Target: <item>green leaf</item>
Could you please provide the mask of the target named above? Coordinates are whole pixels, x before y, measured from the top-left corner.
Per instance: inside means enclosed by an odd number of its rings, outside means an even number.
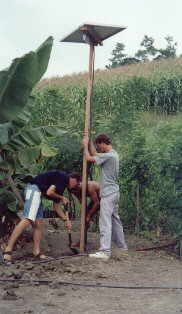
[[[63,130],[56,126],[41,126],[43,127],[33,128],[35,129],[20,130],[22,131],[18,133],[13,136],[11,140],[8,144],[8,146],[17,151],[22,150],[22,148],[26,148],[28,146],[37,146],[41,144],[42,140],[46,137],[51,137],[62,136],[66,134],[67,132]]]
[[[7,176],[8,175],[7,171],[0,170],[0,180],[4,180]]]
[[[0,168],[4,169],[10,172],[12,172],[14,168],[14,163],[13,165],[12,160],[6,161],[4,160],[0,162]]]
[[[57,137],[62,136],[66,134],[68,134],[68,132],[67,131],[60,128],[60,126],[55,125],[53,126],[42,126],[38,128],[33,129],[36,130],[40,132],[41,132],[42,135],[46,137]]]
[[[27,148],[22,151],[19,151],[18,154],[18,158],[20,162],[23,166],[27,166],[34,163],[40,156],[41,150],[40,152],[40,147],[38,146],[39,147]]]
[[[17,212],[17,201],[15,201],[8,204],[8,209],[13,212]]]
[[[29,108],[29,107],[26,106],[19,114],[17,118],[16,119],[12,121],[13,126],[16,128],[21,128],[25,126],[29,121],[30,120],[31,112]]]
[[[43,143],[41,146],[41,152],[43,156],[48,157],[52,157],[56,155],[58,151],[58,149],[54,147],[52,147],[46,143]]]
[[[21,132],[14,135],[8,145],[10,147],[16,151],[21,151],[22,149],[23,148],[40,145],[40,144],[42,140],[42,135],[40,131],[35,129],[31,129],[33,130],[22,130]]]
[[[1,203],[5,203],[4,202],[9,206],[10,203],[14,203],[16,202],[16,198],[14,194],[14,193],[11,192],[4,189],[2,191],[1,189],[0,197]]]
[[[35,52],[31,52],[27,54],[20,58],[15,59],[12,63],[10,67],[6,70],[0,72],[0,108],[1,114],[0,119],[0,123],[11,121],[16,119],[20,112],[28,101],[31,92],[36,83],[38,82],[46,70],[48,65],[49,60],[53,42],[53,38],[49,37]]]
[[[11,124],[9,123],[3,123],[5,124],[0,124],[0,144],[3,145],[7,144],[9,139],[9,130],[11,126]]]
[[[53,42],[53,38],[51,35],[46,41],[42,43],[36,51],[37,61],[37,71],[35,83],[34,85],[40,80],[42,76],[45,72],[47,69],[48,64],[52,48]]]

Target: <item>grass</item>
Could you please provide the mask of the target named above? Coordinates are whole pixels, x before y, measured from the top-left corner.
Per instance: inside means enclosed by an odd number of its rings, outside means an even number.
[[[144,77],[149,76],[159,76],[163,73],[170,74],[182,74],[182,58],[169,59],[158,61],[154,61],[143,63],[136,64],[132,65],[127,65],[113,69],[109,70],[95,70],[95,82],[98,83],[107,82],[119,79],[125,80],[134,76]],[[38,88],[51,87],[65,87],[69,85],[80,86],[87,86],[87,81],[88,75],[87,71],[82,73],[79,73],[70,75],[60,76],[53,77],[41,80],[37,86]]]

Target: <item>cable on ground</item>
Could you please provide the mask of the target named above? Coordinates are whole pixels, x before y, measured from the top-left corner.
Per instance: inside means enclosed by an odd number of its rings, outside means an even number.
[[[72,282],[62,281],[44,280],[39,280],[21,279],[12,279],[2,278],[4,279],[0,279],[0,282],[13,282],[39,284],[47,284],[56,283],[62,285],[68,286],[71,285],[84,287],[103,288],[108,288],[127,289],[135,289],[139,290],[144,289],[169,289],[182,290],[182,287],[174,286],[131,286],[113,285],[106,284],[88,283]]]

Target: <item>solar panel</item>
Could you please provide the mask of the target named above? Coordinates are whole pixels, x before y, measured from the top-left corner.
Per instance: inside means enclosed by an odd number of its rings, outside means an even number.
[[[76,29],[76,30],[62,39],[61,38],[61,42],[83,43],[88,43],[88,45],[91,41],[94,45],[101,45],[103,40],[104,40],[126,29],[126,27],[122,26],[103,25],[89,24],[84,24],[80,26]]]

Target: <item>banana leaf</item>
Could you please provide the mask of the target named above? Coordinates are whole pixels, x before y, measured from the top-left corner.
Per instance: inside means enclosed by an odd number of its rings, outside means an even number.
[[[10,160],[1,160],[0,163],[0,172],[4,172],[4,171],[8,173],[6,174],[12,174],[15,168],[15,163],[13,159],[8,159]]]
[[[46,157],[52,157],[56,155],[58,151],[57,149],[53,147],[46,143],[41,143],[41,145],[32,147],[28,147],[18,152],[18,159],[22,166],[25,167],[30,166],[36,162],[41,156]]]
[[[0,124],[0,145],[4,145],[8,143],[9,139],[9,132],[11,127],[11,123],[2,123],[4,124]]]
[[[37,147],[30,147],[29,149],[29,147],[23,150],[18,152],[18,158],[22,166],[29,166],[34,163],[35,163],[38,158],[39,158],[41,154],[41,150],[39,146]]]
[[[7,171],[1,169],[0,172],[0,181],[5,179],[7,176]]]
[[[28,130],[23,129],[19,132],[18,133],[13,135],[7,146],[7,147],[16,151],[19,151],[27,147],[27,144],[29,147],[33,146],[37,146],[41,144],[43,140],[47,137],[55,137],[60,136],[58,137],[64,136],[67,132],[59,128],[59,126],[41,126],[41,127],[30,129],[26,129]]]
[[[42,143],[41,146],[41,152],[42,156],[47,157],[53,157],[58,153],[58,149],[54,147],[53,147],[46,143]]]
[[[36,83],[38,82],[46,70],[48,65],[49,60],[53,42],[53,38],[49,37],[35,52],[30,52],[20,58],[14,60],[9,68],[5,70],[0,72],[0,113],[1,111],[0,119],[0,123],[3,123],[15,120],[28,101],[31,92]]]
[[[2,189],[0,193],[0,200],[1,204],[4,203],[8,204],[9,205],[10,203],[14,203],[12,204],[16,203],[16,198],[13,192],[7,191],[6,189]]]
[[[29,122],[31,115],[31,110],[26,106],[19,114],[17,118],[16,119],[12,121],[12,126],[14,129],[18,129],[23,127]]]

